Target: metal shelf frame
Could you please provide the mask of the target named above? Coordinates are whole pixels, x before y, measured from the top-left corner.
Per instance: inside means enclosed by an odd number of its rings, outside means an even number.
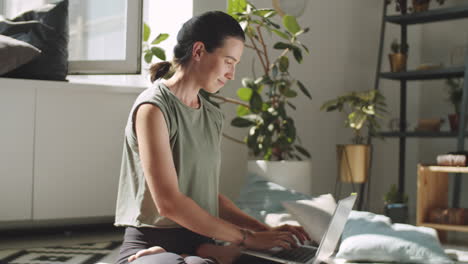
[[[380,84],[380,79],[388,79],[400,82],[400,102],[399,131],[395,132],[382,132],[378,136],[398,138],[399,142],[398,186],[399,193],[405,193],[405,171],[406,149],[406,138],[457,138],[457,151],[464,150],[465,137],[467,137],[465,130],[466,122],[466,118],[460,118],[459,132],[413,132],[407,131],[405,125],[407,122],[407,82],[419,80],[432,80],[448,78],[462,77],[468,80],[468,53],[465,59],[465,64],[461,67],[440,68],[427,70],[408,70],[405,68],[403,72],[394,73],[392,72],[381,72],[381,68],[383,53],[383,47],[385,40],[385,31],[387,23],[392,23],[400,26],[400,36],[402,47],[407,47],[407,27],[410,25],[453,20],[457,19],[468,18],[468,5],[446,8],[441,8],[418,13],[407,14],[407,1],[403,1],[403,5],[401,5],[401,15],[397,15],[387,16],[388,5],[386,0],[383,0],[383,10],[376,76],[374,89],[379,89]],[[459,207],[461,178],[458,173],[453,179],[453,188],[452,207]],[[467,112],[468,98],[468,81],[464,83],[460,116],[466,116]],[[402,50],[402,53],[407,54],[407,50]],[[369,137],[368,144],[373,140]]]

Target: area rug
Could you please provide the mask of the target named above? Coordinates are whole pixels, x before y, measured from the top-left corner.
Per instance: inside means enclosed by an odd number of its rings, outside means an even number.
[[[0,264],[71,264],[113,264],[117,256],[121,241],[109,241],[111,242],[88,243],[78,244],[70,246],[66,246],[44,247],[19,250],[0,250]]]

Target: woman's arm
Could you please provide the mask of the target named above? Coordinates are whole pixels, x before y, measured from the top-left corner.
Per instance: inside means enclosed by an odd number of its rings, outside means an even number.
[[[223,195],[219,193],[219,209],[220,217],[223,219],[240,227],[249,229],[253,231],[266,231],[270,230],[270,227],[263,223],[250,216],[238,208],[230,199]]]
[[[309,236],[302,227],[298,226],[284,225],[272,228],[250,216],[238,208],[233,202],[223,195],[219,193],[219,205],[220,217],[225,220],[238,226],[249,229],[255,231],[287,231],[292,233],[298,238],[301,243],[303,243],[307,240],[311,240]]]
[[[167,126],[163,114],[159,108],[150,104],[144,104],[137,109],[136,122],[136,130],[139,148],[140,157],[146,181],[152,197],[160,214],[195,232],[205,236],[239,244],[243,242],[247,247],[255,249],[266,249],[277,246],[288,248],[295,241],[290,232],[264,232],[247,235],[235,225],[216,217],[212,216],[191,199],[179,191],[178,184],[178,180],[172,156]]]

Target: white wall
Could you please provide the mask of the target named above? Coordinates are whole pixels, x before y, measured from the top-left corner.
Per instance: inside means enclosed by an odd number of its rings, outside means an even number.
[[[299,109],[293,115],[303,144],[310,152],[312,156],[313,170],[312,174],[313,182],[312,190],[314,194],[333,192],[336,175],[336,163],[335,144],[350,143],[351,131],[343,127],[344,117],[341,113],[327,113],[318,111],[322,103],[347,91],[356,90],[365,90],[373,88],[375,76],[383,1],[368,0],[362,1],[315,0],[309,2],[306,10],[298,22],[305,27],[310,27],[310,31],[302,37],[302,42],[310,48],[311,55],[305,57],[302,65],[293,64],[291,72],[308,87],[313,97],[312,102],[303,96],[294,101]],[[390,139],[383,142],[376,142],[370,204],[372,211],[380,211],[383,205],[382,198],[383,192],[389,188],[389,184],[397,181],[398,150],[397,140]],[[221,191],[236,199],[240,187],[244,181],[247,156],[246,148],[228,140],[224,140]],[[223,88],[222,95],[234,96],[242,76],[250,76],[251,50],[246,50],[237,71],[237,79]],[[389,116],[398,116],[398,83],[386,81],[382,89],[392,109]],[[204,0],[203,5],[195,8],[198,13],[214,9],[210,4],[223,11],[218,0]],[[387,41],[384,55],[388,53],[390,41],[399,34],[398,27],[388,27]],[[413,48],[419,45],[420,28],[415,28],[410,31],[410,44]],[[225,132],[242,139],[245,131],[226,125]],[[419,91],[410,91],[408,99],[417,110]],[[229,122],[235,114],[234,107],[226,105],[223,108]],[[409,145],[408,154],[413,160],[417,159],[417,146]],[[271,7],[271,1],[258,0],[252,2],[258,7]],[[420,60],[415,56],[410,57],[410,65]],[[388,69],[388,63],[385,55],[382,69]],[[350,186],[343,186],[343,195],[351,190]],[[414,184],[414,175],[407,180],[409,185]],[[415,173],[415,167],[410,167],[407,172]],[[387,121],[381,123],[386,127]]]

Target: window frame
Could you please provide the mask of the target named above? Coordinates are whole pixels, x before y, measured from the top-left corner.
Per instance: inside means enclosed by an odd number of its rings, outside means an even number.
[[[68,75],[111,74],[140,74],[141,70],[142,28],[143,0],[126,0],[127,5],[126,20],[126,41],[125,60],[79,60],[69,61],[68,66]]]

